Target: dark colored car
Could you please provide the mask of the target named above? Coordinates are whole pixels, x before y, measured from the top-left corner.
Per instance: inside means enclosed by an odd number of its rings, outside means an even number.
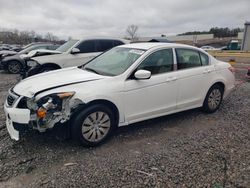
[[[30,45],[21,51],[16,53],[11,53],[13,54],[6,52],[6,53],[1,55],[1,59],[0,66],[3,70],[9,71],[8,72],[13,74],[20,73],[20,72],[25,64],[24,59],[23,61],[22,55],[27,54],[31,51],[34,50],[41,49],[54,50],[58,48],[60,46],[58,45],[57,45],[49,43],[36,43],[31,45]]]

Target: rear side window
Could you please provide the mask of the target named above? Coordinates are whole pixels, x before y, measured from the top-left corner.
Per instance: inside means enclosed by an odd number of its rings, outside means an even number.
[[[113,40],[97,40],[96,43],[96,48],[98,52],[103,52],[108,50],[112,48],[113,48],[114,45],[113,42],[114,44]]]
[[[201,52],[200,51],[201,63],[202,61],[202,66],[205,66],[209,64],[209,57],[205,54]]]
[[[137,69],[138,70],[146,70],[150,71],[152,75],[168,72],[173,71],[173,56],[172,49],[166,49],[164,50],[160,50],[151,54],[141,63]]]
[[[186,49],[176,49],[177,61],[177,66],[179,70],[181,69],[185,69],[189,68],[198,67],[202,65],[200,56],[198,51],[194,50]]]
[[[95,43],[95,41],[93,40],[88,40],[86,41],[85,41],[78,45],[77,47],[80,51],[80,53],[91,53],[96,52]]]
[[[125,44],[124,43],[118,40],[114,40],[114,46],[117,46]]]

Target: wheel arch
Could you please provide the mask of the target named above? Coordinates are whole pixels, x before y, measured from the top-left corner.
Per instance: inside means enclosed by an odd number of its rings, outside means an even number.
[[[223,90],[223,94],[225,90],[225,86],[226,87],[224,82],[222,81],[217,81],[215,82],[211,85],[209,89],[216,85],[219,85]],[[209,91],[208,89],[207,93]]]
[[[223,91],[223,94],[224,96],[225,88],[226,87],[224,82],[222,80],[218,80],[218,81],[213,82],[206,92],[204,97],[202,105],[203,103],[204,105],[204,102],[209,91],[213,86],[218,85],[222,87]]]
[[[73,118],[80,112],[90,106],[98,104],[100,105],[100,104],[104,105],[108,107],[113,111],[114,111],[115,118],[115,122],[116,126],[118,126],[120,118],[120,113],[116,105],[112,102],[108,100],[104,99],[97,99],[95,100],[89,101],[89,102],[84,104],[80,104],[74,111],[71,118]]]
[[[50,62],[49,63],[41,64],[41,68],[48,67],[52,67],[57,69],[61,69],[61,68],[58,64]]]

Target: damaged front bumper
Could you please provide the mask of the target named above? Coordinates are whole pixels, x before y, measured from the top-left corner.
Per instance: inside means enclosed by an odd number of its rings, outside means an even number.
[[[30,119],[30,110],[26,109],[19,109],[15,108],[7,107],[6,103],[4,106],[4,109],[6,117],[6,126],[9,134],[11,138],[17,141],[20,137],[18,127],[15,126],[19,125],[19,124],[23,126],[21,127],[26,127],[26,125],[28,130],[28,127]]]
[[[11,138],[18,141],[20,137],[20,133],[26,131],[24,130],[33,129],[37,130],[40,132],[44,132],[48,129],[52,129],[56,124],[64,124],[70,119],[72,110],[73,110],[82,102],[76,99],[72,100],[71,99],[75,92],[68,92],[53,94],[43,97],[37,100],[24,97],[17,94],[12,90],[10,90],[6,101],[4,105],[4,109],[6,117],[6,126]],[[41,109],[45,112],[44,116],[40,117],[39,111]]]

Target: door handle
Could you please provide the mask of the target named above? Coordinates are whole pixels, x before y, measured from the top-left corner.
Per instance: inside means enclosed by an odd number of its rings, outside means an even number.
[[[208,69],[207,69],[203,71],[203,74],[206,74],[212,72],[212,70]]]
[[[166,80],[166,82],[176,81],[177,79],[177,77],[168,77]]]
[[[208,72],[208,70],[204,70],[203,73],[203,74],[207,74]]]
[[[207,71],[208,73],[212,72],[212,70],[208,69]]]

